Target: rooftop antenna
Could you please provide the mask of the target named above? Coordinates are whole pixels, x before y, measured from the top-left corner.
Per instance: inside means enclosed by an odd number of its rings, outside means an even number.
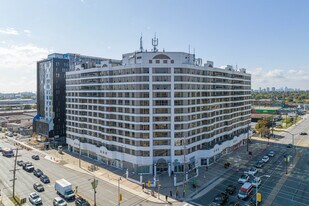
[[[195,49],[194,47],[193,54],[193,60],[195,63]]]
[[[188,62],[190,62],[190,43],[189,46],[189,53]]]
[[[142,34],[141,32],[140,43],[140,51],[143,52],[143,45],[142,38]]]
[[[157,49],[158,43],[158,39],[156,37],[156,32],[155,35],[153,39],[152,40],[152,44],[154,48],[153,49],[154,52],[157,52],[159,50]]]

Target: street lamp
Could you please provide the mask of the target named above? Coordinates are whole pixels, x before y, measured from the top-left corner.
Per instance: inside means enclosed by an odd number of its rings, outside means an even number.
[[[258,206],[258,185],[256,185],[256,194],[255,199],[256,197],[256,201],[255,205]],[[271,176],[269,175],[263,175],[257,178],[260,178],[265,177],[269,178]]]
[[[93,181],[91,183],[92,188],[94,192],[94,206],[98,205],[96,203],[96,193],[97,193],[96,189],[98,185],[98,179],[97,181],[95,174],[93,177]],[[92,179],[87,180],[89,181]]]

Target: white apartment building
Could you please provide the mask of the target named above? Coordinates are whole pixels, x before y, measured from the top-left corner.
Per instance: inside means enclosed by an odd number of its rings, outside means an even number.
[[[70,150],[92,158],[109,165],[142,173],[152,173],[165,171],[169,168],[176,173],[182,172],[186,164],[186,171],[204,165],[210,165],[217,159],[241,146],[249,134],[249,128],[251,109],[251,75],[246,73],[246,69],[233,69],[231,65],[223,69],[214,67],[213,62],[209,61],[203,65],[201,59],[196,59],[194,54],[179,52],[160,52],[156,50],[150,52],[142,51],[122,55],[122,61],[108,60],[103,61],[94,68],[83,69],[77,66],[74,71],[66,72],[66,106],[67,136],[66,141]]]

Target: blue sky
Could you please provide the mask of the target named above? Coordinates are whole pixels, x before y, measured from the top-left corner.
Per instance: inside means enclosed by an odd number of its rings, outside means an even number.
[[[120,59],[122,54],[139,49],[139,37],[143,32],[144,48],[151,49],[151,39],[156,31],[159,41],[159,49],[169,51],[188,51],[188,45],[195,49],[196,55],[205,61],[210,60],[214,61],[216,66],[222,66],[228,64],[236,65],[247,68],[252,74],[252,88],[265,87],[287,87],[309,89],[309,1],[261,0],[252,1],[244,0],[225,0],[201,1],[165,0],[153,1],[141,0],[119,1],[83,0],[0,0],[0,92],[19,91],[36,91],[36,61],[46,57],[49,52],[72,52],[89,55]]]

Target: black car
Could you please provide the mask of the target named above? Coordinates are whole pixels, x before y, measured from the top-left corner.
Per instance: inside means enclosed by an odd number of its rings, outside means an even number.
[[[37,160],[41,159],[40,158],[39,155],[32,155],[32,159]]]
[[[81,197],[77,197],[75,200],[75,205],[78,206],[90,206],[90,205],[86,200]]]
[[[33,174],[37,177],[41,177],[43,174],[43,172],[39,169],[37,169],[33,171]]]
[[[293,144],[289,144],[288,143],[287,148],[292,148],[293,146]]]
[[[236,186],[232,185],[228,185],[225,191],[226,191],[227,194],[233,195],[234,194],[236,190]]]
[[[23,164],[23,160],[18,160],[17,163],[18,166],[22,166]]]
[[[226,193],[221,193],[216,196],[215,197],[213,201],[213,203],[215,203],[219,205],[223,205],[228,201],[229,197]]]
[[[43,192],[45,190],[43,185],[40,183],[35,183],[34,185],[33,183],[33,187],[36,191],[40,192]]]
[[[240,206],[240,203],[235,201],[233,201],[229,203],[228,202],[228,206]]]
[[[253,205],[251,206],[256,206],[256,195],[253,195],[249,202],[249,204]],[[258,202],[258,204],[259,206],[261,202]]]
[[[309,135],[305,132],[301,132],[300,135]]]
[[[263,161],[258,161],[255,166],[257,168],[262,168],[264,165]]]
[[[48,177],[48,176],[45,175],[41,175],[40,179],[43,183],[48,184],[46,183],[50,183],[50,181]]]

